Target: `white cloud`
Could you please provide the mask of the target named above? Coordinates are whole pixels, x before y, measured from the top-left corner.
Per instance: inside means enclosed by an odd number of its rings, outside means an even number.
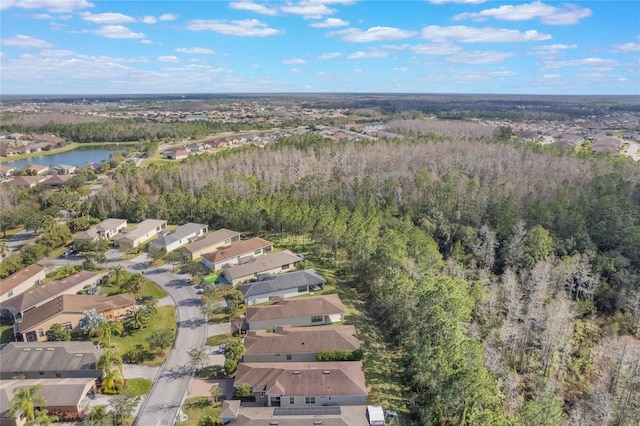
[[[305,70],[301,68],[293,67],[295,68],[292,68],[288,71],[295,73],[303,72]]]
[[[35,9],[45,9],[54,13],[66,13],[78,9],[82,9],[92,7],[95,5],[85,0],[3,0],[0,3],[0,10],[12,8]]]
[[[446,62],[470,64],[480,64],[499,63],[505,60],[516,55],[510,52],[492,51],[464,51],[448,57]]]
[[[157,23],[157,18],[156,18],[152,16],[145,16],[139,20],[142,22],[148,24],[153,24]]]
[[[552,51],[564,50],[569,49],[573,49],[577,48],[577,45],[575,44],[568,45],[564,44],[555,44],[551,45],[538,46],[531,48],[534,50],[543,52]]]
[[[356,43],[373,42],[380,41],[399,40],[411,37],[417,34],[414,31],[406,30],[390,27],[371,27],[365,31],[354,28],[330,32],[328,35],[333,36],[339,36],[344,41]]]
[[[322,54],[317,58],[323,60],[332,59],[340,56],[341,54],[338,52],[330,52]]]
[[[48,49],[41,51],[39,54],[40,56],[56,58],[62,57],[66,57],[70,56],[75,55],[75,52],[70,50],[58,49]]]
[[[633,42],[629,42],[624,44],[614,45],[614,48],[618,51],[627,53],[632,52],[640,52],[640,43]]]
[[[550,25],[569,25],[578,23],[580,19],[588,17],[592,15],[591,9],[585,8],[581,8],[575,5],[570,4],[566,4],[560,7],[550,6],[538,1],[526,4],[510,5],[505,5],[495,8],[488,9],[475,13],[464,13],[454,16],[453,20],[472,19],[481,21],[490,18],[501,20],[516,21],[529,20],[539,18],[542,23]]]
[[[23,48],[44,48],[53,46],[54,45],[43,40],[33,37],[19,34],[13,37],[0,40],[0,44],[8,46],[15,46]]]
[[[522,31],[488,27],[480,28],[461,26],[450,26],[446,27],[436,26],[429,26],[422,29],[422,36],[424,39],[441,42],[452,40],[464,43],[484,43],[507,42],[538,41],[551,39],[551,35],[540,33],[536,30]]]
[[[283,60],[282,63],[285,64],[304,64],[308,63],[304,60],[299,58],[292,58],[294,59]]]
[[[311,27],[318,28],[331,28],[344,26],[348,26],[350,22],[337,18],[327,18],[327,19],[321,22],[310,24]]]
[[[210,54],[208,55],[215,54],[215,53],[212,49],[204,47],[194,47],[190,48],[178,48],[174,49],[176,52],[190,54]]]
[[[401,72],[405,72],[409,70],[408,69],[407,67],[395,67],[397,68],[392,68],[393,71]]]
[[[36,14],[32,16],[35,19],[49,20],[54,19],[54,16],[49,14],[44,13],[42,14]]]
[[[162,15],[158,18],[160,22],[161,21],[173,21],[177,19],[178,15],[172,14],[167,13]]]
[[[546,74],[542,76],[544,79],[553,80],[557,80],[562,78],[563,77],[559,74]]]
[[[139,42],[142,44],[153,44],[153,42],[147,39],[144,39]]]
[[[551,69],[558,68],[571,67],[588,66],[592,68],[594,67],[613,66],[618,64],[618,62],[612,59],[597,58],[593,57],[587,58],[562,61],[551,61],[545,62],[546,68]]]
[[[383,58],[389,56],[389,53],[384,51],[378,50],[374,50],[376,51],[370,51],[366,52],[360,51],[355,52],[347,56],[348,59],[362,59],[379,58]]]
[[[478,4],[483,3],[487,0],[429,0],[429,3],[434,4],[456,3],[465,4]]]
[[[240,1],[238,2],[231,2],[229,6],[230,8],[240,10],[245,10],[261,14],[268,15],[277,15],[277,10],[269,8],[263,5],[249,1]]]
[[[228,35],[254,37],[262,37],[282,34],[285,31],[271,28],[266,24],[260,21],[254,19],[248,20],[236,20],[232,21],[226,20],[199,20],[193,20],[187,25],[187,29],[194,31],[211,31]]]
[[[161,56],[156,59],[160,62],[167,62],[176,63],[180,62],[180,59],[178,57],[174,56]]]
[[[463,50],[462,47],[458,46],[453,43],[443,43],[419,44],[409,47],[412,51],[419,54],[436,55],[450,55],[455,54]]]
[[[138,21],[134,18],[120,13],[107,13],[93,14],[89,12],[83,12],[79,14],[82,19],[86,21],[93,22],[99,24],[118,24],[133,23]]]
[[[128,28],[121,25],[105,25],[96,30],[90,31],[86,31],[106,38],[117,39],[130,39],[145,38],[145,35],[142,33],[136,33]]]
[[[289,4],[285,6],[281,6],[280,10],[285,13],[300,15],[307,19],[319,19],[326,15],[330,15],[336,12],[336,10],[329,8],[324,4],[329,2],[322,2],[311,0],[305,0],[307,1],[302,1],[295,4]]]

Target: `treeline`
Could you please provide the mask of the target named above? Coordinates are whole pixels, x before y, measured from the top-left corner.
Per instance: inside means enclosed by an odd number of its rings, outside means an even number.
[[[20,124],[6,122],[0,125],[0,131],[10,133],[29,133],[54,134],[73,142],[83,143],[96,142],[128,142],[146,140],[156,141],[169,140],[179,140],[187,138],[201,138],[214,133],[231,132],[246,130],[267,130],[271,125],[255,123],[229,123],[205,120],[189,121],[184,122],[158,123],[150,122],[143,119],[108,119],[103,121],[98,121],[74,123],[67,123],[56,121],[41,123],[28,124],[24,121]]]

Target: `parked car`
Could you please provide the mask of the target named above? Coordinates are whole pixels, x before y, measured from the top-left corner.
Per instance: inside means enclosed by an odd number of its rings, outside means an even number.
[[[75,250],[71,249],[69,249],[65,251],[62,255],[64,257],[70,256],[71,255],[75,253]]]
[[[203,288],[199,286],[195,286],[194,289],[196,293],[197,294],[199,295],[204,294],[204,290]]]
[[[219,352],[222,354],[224,354],[226,350],[227,346],[227,344],[225,343],[221,343],[219,346]]]
[[[143,297],[136,299],[137,303],[141,305],[145,303],[144,302],[153,300],[155,298],[152,296],[143,296]]]

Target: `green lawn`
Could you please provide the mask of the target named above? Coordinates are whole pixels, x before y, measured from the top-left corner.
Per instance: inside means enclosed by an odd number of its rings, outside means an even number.
[[[13,326],[11,325],[0,325],[0,344],[8,343],[12,341],[14,337],[13,332]]]
[[[235,340],[239,341],[241,340],[237,337],[233,337],[230,335],[218,335],[214,336],[210,336],[206,341],[206,345],[209,346],[217,346],[222,343],[228,343]]]
[[[117,347],[120,354],[123,355],[130,349],[140,344],[146,347],[146,338],[156,329],[166,328],[172,330],[175,339],[176,327],[176,316],[174,306],[160,306],[150,325],[143,330],[126,333],[122,336],[114,336],[111,340],[113,345]],[[165,353],[161,356],[152,357],[151,353],[146,355],[143,364],[151,366],[157,366],[163,363],[171,347],[164,349]]]
[[[127,380],[124,391],[127,395],[137,396],[138,395],[143,395],[149,393],[152,387],[153,383],[152,381],[147,379],[141,378],[133,378]]]
[[[156,299],[160,299],[166,297],[167,293],[161,288],[156,284],[146,279],[145,284],[140,296],[151,296]],[[101,294],[109,296],[114,295],[119,293],[119,288],[113,284],[101,285]],[[130,274],[126,273],[129,274],[125,276],[124,280],[126,280]]]
[[[212,407],[210,398],[206,397],[194,397],[186,400],[182,408],[183,412],[189,417],[186,421],[176,423],[176,425],[185,426],[197,426],[200,419],[206,416],[218,417],[220,413],[220,402],[217,403],[217,407]]]

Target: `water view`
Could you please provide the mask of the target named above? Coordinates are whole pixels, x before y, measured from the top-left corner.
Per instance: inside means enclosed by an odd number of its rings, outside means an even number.
[[[61,165],[83,166],[87,163],[98,162],[109,159],[111,153],[118,151],[123,151],[127,148],[121,145],[103,145],[99,146],[82,146],[70,151],[47,155],[42,155],[19,160],[8,161],[4,159],[0,160],[3,165],[11,165],[20,168],[30,164],[37,164],[50,166]]]

